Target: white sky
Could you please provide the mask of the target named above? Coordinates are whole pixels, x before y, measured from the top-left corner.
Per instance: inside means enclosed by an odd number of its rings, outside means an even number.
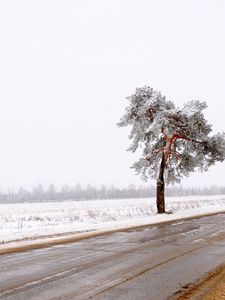
[[[24,186],[28,187],[41,182],[45,184],[53,183],[57,185],[81,183],[83,185],[90,183],[94,185],[113,184],[120,186],[132,183],[141,184],[140,180],[129,167],[137,157],[126,151],[129,144],[127,129],[119,129],[116,125],[124,111],[127,103],[125,97],[132,93],[136,87],[147,85],[159,90],[178,105],[186,101],[194,99],[205,100],[208,104],[207,116],[215,131],[225,131],[224,119],[225,115],[225,0],[220,0],[89,0],[0,0],[0,120],[0,188]],[[225,172],[224,165],[220,163],[207,173],[198,173],[183,181],[182,185],[224,185]]]

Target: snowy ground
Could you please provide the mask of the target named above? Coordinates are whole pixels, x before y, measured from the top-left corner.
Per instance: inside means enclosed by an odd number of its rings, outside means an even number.
[[[27,239],[32,239],[57,234],[72,233],[116,227],[151,223],[169,220],[211,212],[225,211],[225,194],[218,196],[167,197],[166,202],[167,206],[166,209],[172,211],[172,214],[164,215],[156,215],[155,199],[131,199],[109,200],[83,201],[58,202],[50,203],[38,203],[0,204],[0,244]]]

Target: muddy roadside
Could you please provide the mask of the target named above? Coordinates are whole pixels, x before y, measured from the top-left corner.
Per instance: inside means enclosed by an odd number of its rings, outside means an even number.
[[[185,300],[183,299],[192,300],[216,300],[220,299],[221,300],[225,299],[225,264],[219,266],[215,269],[207,273],[202,277],[194,283],[188,284],[184,286],[176,293],[171,297],[167,300]]]

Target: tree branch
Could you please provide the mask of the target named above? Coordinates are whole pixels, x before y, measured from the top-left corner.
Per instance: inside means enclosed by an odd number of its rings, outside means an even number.
[[[148,154],[145,158],[145,159],[150,160],[153,158],[155,158],[159,153],[164,151],[164,147],[161,148],[156,151],[151,154],[153,155]]]

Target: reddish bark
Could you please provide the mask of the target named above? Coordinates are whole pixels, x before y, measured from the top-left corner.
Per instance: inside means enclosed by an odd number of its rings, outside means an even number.
[[[183,135],[176,133],[175,133],[170,137],[164,132],[164,128],[161,128],[161,132],[162,132],[166,141],[166,145],[162,148],[157,151],[157,154],[162,151],[162,159],[160,164],[159,175],[157,181],[157,209],[158,213],[165,213],[165,199],[164,192],[165,188],[164,177],[164,171],[166,166],[168,162],[169,156],[172,155],[176,157],[178,159],[180,158],[179,153],[176,152],[176,141],[179,139],[185,139],[183,140],[191,141],[190,139]],[[172,151],[172,147],[173,145],[173,149]]]
[[[164,152],[162,152],[162,157],[160,167],[159,175],[157,181],[157,209],[158,213],[165,213],[165,201],[164,192],[165,188],[164,179],[164,175],[165,161]]]

